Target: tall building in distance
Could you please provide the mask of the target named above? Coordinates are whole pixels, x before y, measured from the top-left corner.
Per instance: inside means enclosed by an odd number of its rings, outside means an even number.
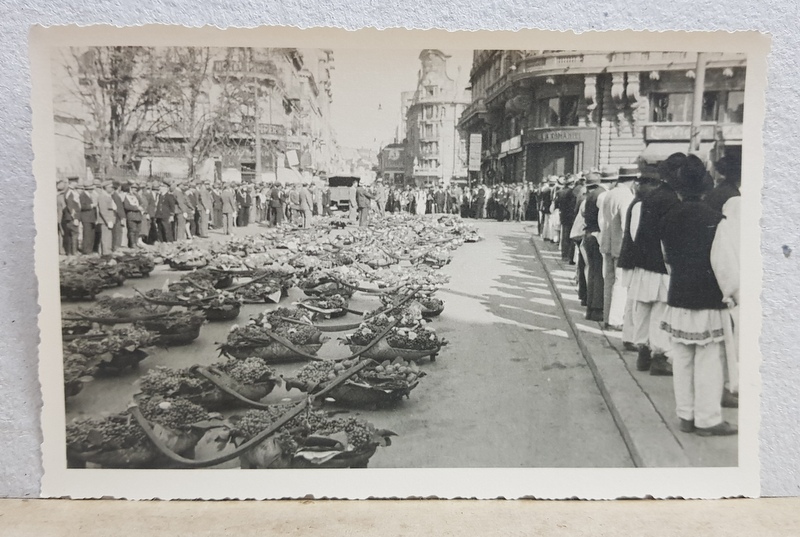
[[[490,183],[527,181],[538,182],[551,175],[561,175],[609,165],[616,166],[638,162],[655,164],[674,152],[687,152],[689,148],[697,53],[685,52],[531,51],[475,50],[470,77],[473,101],[461,116],[458,128],[466,135],[480,134],[481,168],[472,178]],[[705,83],[703,92],[700,155],[713,160],[725,152],[741,151],[746,56],[734,53],[708,53],[706,57]]]
[[[470,92],[465,88],[459,87],[457,82],[447,75],[447,60],[449,56],[438,50],[426,49],[420,53],[421,68],[416,90],[410,100],[406,117],[406,180],[410,179],[418,186],[439,184],[448,185],[452,180],[466,180],[466,145],[457,129],[458,119],[470,102]]]

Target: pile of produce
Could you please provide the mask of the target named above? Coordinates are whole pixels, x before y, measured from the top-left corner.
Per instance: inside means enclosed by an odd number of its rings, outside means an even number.
[[[77,338],[64,343],[64,355],[77,354],[82,355],[93,361],[99,372],[106,373],[118,372],[127,367],[136,367],[140,361],[147,357],[147,353],[143,349],[153,345],[155,340],[155,334],[135,326],[127,326],[106,331],[92,330]]]
[[[238,288],[234,291],[235,295],[244,303],[249,304],[268,303],[278,303],[285,290],[282,280],[265,278],[254,281]]]
[[[80,272],[73,269],[67,270],[62,268],[60,272],[60,290],[61,298],[65,300],[92,300],[100,292],[106,288],[106,282],[100,274],[90,271]]]
[[[306,358],[270,337],[270,332],[287,340],[302,351],[309,354],[316,354],[324,341],[322,334],[317,328],[311,325],[306,313],[296,309],[279,308],[274,311],[263,313],[243,326],[234,325],[229,332],[226,343],[220,346],[221,352],[232,357],[243,359],[252,356],[257,356],[271,362],[302,360]],[[292,322],[285,319],[293,319],[301,322]]]
[[[107,288],[119,286],[123,284],[126,278],[125,274],[124,267],[111,257],[75,256],[77,257],[69,257],[61,261],[60,266],[61,273],[68,272],[73,272],[80,276],[97,276],[104,282],[102,287]]]
[[[343,383],[335,387],[326,395],[340,405],[361,407],[368,406],[376,407],[395,403],[404,397],[408,397],[412,389],[416,387],[424,374],[414,362],[397,358],[393,361],[387,360],[379,364],[375,362],[359,371]],[[286,380],[287,388],[294,387],[313,394],[321,389],[329,382],[334,380],[344,371],[358,364],[359,360],[355,358],[344,362],[326,361],[309,362],[294,375]]]
[[[92,418],[76,420],[66,426],[66,440],[68,456],[71,466],[87,462],[97,464],[106,468],[137,468],[148,467],[159,461],[160,453],[152,444],[136,421],[129,414],[118,414],[103,418]],[[139,400],[138,405],[143,414],[164,444],[177,453],[182,454],[192,450],[204,433],[194,425],[207,421],[212,417],[202,407],[181,399],[167,399],[155,397]]]
[[[117,263],[126,278],[143,278],[148,276],[153,270],[155,266],[155,260],[150,254],[138,249],[123,249],[115,251],[111,255],[112,259]]]
[[[399,323],[376,345],[364,353],[364,357],[382,361],[387,359],[391,360],[399,356],[409,359],[417,359],[427,356],[435,357],[438,352],[448,342],[443,338],[439,338],[433,328],[427,326],[419,307],[408,307],[393,311],[389,314],[381,313],[366,318],[355,332],[345,337],[344,342],[350,345],[351,351],[356,352],[369,343],[390,324],[399,317]]]
[[[304,300],[297,305],[308,310],[312,313],[312,319],[316,320],[318,317],[329,318],[333,318],[340,317],[346,314],[349,303],[347,298],[339,294],[334,294],[330,295],[309,298]]]
[[[75,396],[82,391],[84,383],[91,381],[95,370],[95,361],[81,354],[67,354],[64,358],[64,379],[65,397]]]
[[[187,273],[182,276],[180,281],[169,285],[175,286],[176,289],[182,286],[205,289],[217,289],[229,287],[233,282],[233,276],[224,272],[213,270],[206,268],[200,268]]]
[[[335,468],[366,467],[369,459],[375,452],[377,447],[390,445],[389,437],[395,434],[389,431],[375,429],[370,423],[355,417],[343,418],[331,418],[322,412],[309,410],[292,419],[275,434],[264,442],[240,456],[243,468],[314,468],[331,467]],[[237,420],[230,434],[236,444],[240,445],[268,428],[290,409],[291,405],[280,405],[268,410],[250,410]]]
[[[322,296],[335,294],[339,294],[345,296],[352,296],[354,288],[358,286],[359,280],[361,276],[361,272],[348,266],[341,266],[330,269],[319,269],[314,271],[301,281],[298,286],[309,296]]]
[[[221,390],[209,380],[192,372],[189,368],[175,369],[164,367],[155,367],[139,380],[139,386],[142,393],[149,396],[181,397],[209,409],[218,409],[236,405],[238,400]],[[252,357],[242,360],[232,359],[211,365],[210,370],[224,374],[220,378],[226,385],[248,399],[257,401],[271,392],[279,380],[278,374],[264,360],[256,357]]]
[[[209,264],[209,252],[182,243],[175,252],[165,255],[165,262],[174,270],[191,270],[204,267]]]
[[[190,343],[199,337],[200,329],[206,319],[202,313],[194,311],[173,311],[157,318],[150,319],[136,322],[136,325],[152,332],[156,333],[155,344],[162,346],[171,346],[184,345]]]

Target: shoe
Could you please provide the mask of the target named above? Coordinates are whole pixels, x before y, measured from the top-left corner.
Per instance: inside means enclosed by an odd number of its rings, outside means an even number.
[[[702,437],[717,436],[729,436],[738,434],[738,428],[730,423],[724,421],[719,424],[708,428],[695,428],[695,434]]]
[[[624,341],[623,344],[624,350],[627,351],[631,352],[635,352],[638,350],[638,346],[633,343],[628,341]]]
[[[651,369],[652,358],[650,349],[646,345],[642,345],[639,347],[637,360],[636,367],[638,371],[647,371]]]
[[[622,331],[622,327],[614,325],[612,325],[608,323],[604,323],[604,330],[609,331]]]
[[[672,376],[673,374],[672,367],[667,360],[667,357],[663,354],[653,354],[653,360],[650,367],[650,376]]]
[[[735,394],[726,389],[725,388],[723,395],[721,403],[722,407],[727,408],[738,408],[738,394]]]
[[[695,432],[696,429],[694,424],[694,420],[686,420],[681,418],[679,421],[679,431],[686,433],[690,433]]]

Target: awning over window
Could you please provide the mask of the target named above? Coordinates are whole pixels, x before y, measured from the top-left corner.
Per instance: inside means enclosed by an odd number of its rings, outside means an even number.
[[[689,148],[688,142],[650,142],[639,157],[639,160],[649,165],[655,165],[665,160],[671,155],[676,152],[687,153]],[[708,160],[709,155],[715,144],[712,142],[708,143],[701,143],[699,149],[696,153],[702,160]]]

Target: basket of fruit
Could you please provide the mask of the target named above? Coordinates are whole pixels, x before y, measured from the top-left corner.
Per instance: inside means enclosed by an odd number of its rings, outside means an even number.
[[[84,384],[93,380],[92,376],[95,370],[94,362],[84,355],[76,354],[69,354],[64,356],[64,385],[65,397],[72,397],[77,395],[82,391]]]
[[[334,400],[337,405],[352,407],[369,407],[374,408],[390,405],[398,402],[404,397],[409,397],[410,392],[419,384],[419,379],[426,374],[414,363],[397,358],[392,361],[386,360],[380,364],[376,363],[361,370],[355,375],[337,386],[327,393],[326,397]],[[308,362],[295,376],[286,379],[287,389],[295,388],[313,394],[323,389],[343,371],[355,365],[359,360],[354,359],[341,362],[325,361]]]
[[[239,359],[255,356],[263,359],[269,363],[276,363],[308,360],[310,356],[315,356],[326,339],[318,329],[309,324],[293,324],[276,322],[274,325],[269,323],[258,324],[252,321],[243,326],[234,325],[228,335],[226,342],[219,347],[221,353]],[[275,339],[273,334],[288,342],[289,346]]]
[[[248,304],[278,303],[281,299],[288,296],[288,286],[284,285],[284,281],[277,279],[261,279],[257,281],[254,280],[235,289],[234,293],[243,303]]]
[[[102,418],[81,419],[67,425],[66,434],[68,467],[83,467],[89,463],[105,468],[155,468],[168,466],[168,462],[146,436],[144,431],[130,414],[124,413]],[[163,444],[176,453],[187,456],[192,454],[194,448],[205,433],[205,428],[211,417],[202,407],[181,399],[150,398],[139,400],[138,406],[155,434]]]
[[[123,318],[130,318],[160,314],[165,313],[169,311],[169,307],[154,305],[145,298],[141,296],[130,297],[114,296],[103,296],[98,299],[95,307],[87,315],[94,317]]]
[[[155,267],[155,262],[152,256],[144,252],[136,250],[123,250],[112,253],[112,257],[117,263],[123,274],[126,278],[143,278],[148,277]]]
[[[444,309],[444,303],[441,299],[435,298],[425,293],[417,292],[414,296],[413,300],[419,305],[421,316],[427,319],[433,318],[441,314]],[[391,295],[382,295],[381,299],[384,305],[388,306],[392,304],[393,298]]]
[[[150,331],[156,334],[155,344],[166,347],[187,345],[199,337],[201,327],[207,318],[201,313],[193,311],[174,311],[160,317],[146,320],[139,321],[135,324],[142,328]]]
[[[387,327],[395,318],[382,313],[372,316],[365,320],[353,334],[345,337],[344,341],[353,353],[362,352],[361,356],[381,362],[394,359],[399,357],[407,361],[416,361],[428,356],[433,361],[447,341],[438,337],[433,329],[425,326],[425,321],[421,320],[421,314],[417,308],[414,314],[397,312],[393,315],[402,315],[402,319],[399,325],[392,328],[388,334],[372,347],[364,352],[364,348],[371,342],[373,338]]]
[[[239,316],[241,309],[241,302],[234,297],[221,297],[203,305],[201,309],[205,315],[206,319],[211,322],[230,321],[234,320]]]
[[[391,445],[390,437],[396,434],[390,431],[376,429],[369,423],[356,417],[342,418],[330,418],[325,412],[309,410],[292,419],[265,441],[240,455],[241,467],[246,469],[283,468],[364,468],[379,447]],[[268,428],[290,409],[291,405],[278,405],[268,410],[251,410],[236,420],[230,433],[235,444],[240,445]]]
[[[184,249],[186,250],[179,251],[167,259],[167,263],[172,270],[181,271],[189,271],[205,267],[208,265],[209,261],[206,251],[195,249]]]
[[[96,375],[113,375],[118,374],[129,368],[135,368],[149,355],[143,349],[154,344],[155,334],[135,326],[128,326],[123,328],[116,328],[106,331],[93,330],[70,341],[65,341],[64,352],[68,354],[80,354],[93,361],[96,367]]]
[[[139,379],[139,389],[147,396],[180,397],[210,410],[219,410],[244,405],[239,399],[219,387],[220,384],[251,401],[258,401],[271,393],[280,380],[275,371],[263,359],[252,357],[242,360],[230,359],[226,362],[215,364],[206,370],[206,374],[213,379],[213,383],[209,378],[198,373],[199,368],[172,369],[164,367],[155,367]]]
[[[347,310],[349,303],[347,298],[338,294],[321,296],[305,299],[298,303],[298,306],[307,310],[312,314],[315,320],[320,317],[325,319],[338,318],[347,314]]]
[[[94,300],[96,295],[106,288],[105,280],[101,276],[92,270],[84,271],[69,270],[62,268],[60,272],[60,290],[61,298],[66,301],[71,301]]]

